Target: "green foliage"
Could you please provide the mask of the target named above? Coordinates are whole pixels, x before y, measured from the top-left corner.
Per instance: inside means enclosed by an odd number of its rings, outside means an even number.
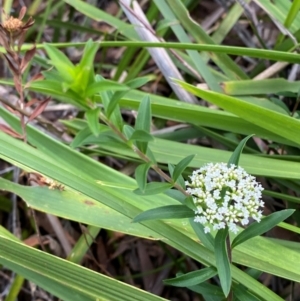
[[[176,165],[172,174],[172,178],[174,182],[176,182],[180,175],[183,173],[187,166],[189,166],[190,162],[192,161],[195,156],[196,155],[191,155],[183,159]]]
[[[139,195],[152,195],[164,192],[172,187],[172,184],[167,183],[163,182],[153,182],[146,184],[146,185],[143,191],[142,191],[139,189],[138,189],[133,192]]]
[[[278,212],[275,212],[264,218],[262,221],[253,223],[237,236],[235,238],[232,243],[232,248],[233,248],[242,243],[256,236],[258,236],[270,230],[290,216],[295,212],[295,210],[289,209],[285,210],[282,210]]]
[[[151,165],[150,163],[143,163],[145,164],[141,164],[136,168],[135,173],[135,178],[136,180],[140,191],[144,192],[146,187],[147,179],[147,177],[148,171]]]
[[[185,287],[194,286],[203,282],[215,276],[217,272],[215,268],[208,267],[210,268],[205,268],[200,270],[177,276],[176,278],[164,280],[163,282],[166,284],[174,286]]]
[[[199,239],[202,244],[207,248],[211,250],[214,250],[215,245],[214,238],[211,234],[212,233],[205,233],[204,228],[204,226],[200,223],[196,223],[192,217],[190,220],[190,223],[195,233]]]
[[[98,298],[113,300],[139,300],[166,300],[137,289],[132,289],[126,285],[115,281],[106,276],[94,272],[49,254],[44,253],[29,247],[8,237],[3,228],[1,228],[0,244],[2,252],[0,258],[1,264],[23,275],[43,288],[56,295],[56,296],[65,300],[94,300]]]
[[[151,113],[151,109],[149,95],[142,99],[142,100],[138,110],[138,113],[135,124],[135,129],[138,130],[145,132],[147,134],[144,136],[150,136],[151,122],[151,117],[152,119]],[[135,139],[137,140],[136,144],[140,151],[146,154],[148,146],[148,141],[150,141],[151,140],[144,141],[146,140],[142,141],[141,139]]]
[[[228,235],[228,229],[226,226],[226,228],[218,231],[216,236],[215,239],[215,247],[216,265],[218,273],[218,275],[220,279],[221,286],[225,296],[227,297],[229,294],[231,287],[232,278],[231,277],[231,269],[227,251],[226,240]]]
[[[240,156],[242,152],[244,147],[247,142],[253,135],[249,135],[241,141],[235,149],[230,158],[228,162],[228,166],[231,166],[229,165],[233,164],[237,166],[239,165]]]
[[[194,216],[194,212],[192,210],[185,206],[179,205],[169,205],[148,210],[136,216],[133,220],[133,222],[140,222],[146,220],[166,219],[170,219],[187,218]]]
[[[299,209],[288,209],[272,213],[235,234],[228,236],[227,229],[207,234],[202,224],[193,221],[195,205],[192,197],[185,192],[185,180],[192,169],[200,167],[209,162],[226,162],[240,165],[250,173],[263,178],[270,188],[263,192],[288,208],[294,208],[300,201],[299,164],[299,80],[292,81],[285,77],[286,69],[271,78],[254,79],[265,67],[265,59],[271,66],[275,62],[300,63],[299,54],[295,50],[300,37],[299,1],[258,1],[268,20],[287,31],[279,34],[275,45],[259,50],[260,45],[241,47],[222,45],[224,39],[228,39],[245,10],[237,3],[228,6],[221,19],[215,22],[212,34],[192,19],[191,7],[198,5],[197,1],[163,0],[151,0],[146,13],[150,24],[156,24],[156,29],[163,39],[155,43],[143,40],[137,33],[138,25],[132,25],[84,1],[49,1],[42,16],[37,9],[39,0],[30,5],[29,12],[36,20],[34,28],[27,31],[31,41],[37,36],[36,47],[46,51],[46,59],[38,51],[31,63],[43,72],[44,79],[30,82],[25,85],[30,99],[32,92],[75,107],[76,118],[62,121],[69,137],[74,135],[72,142],[60,142],[61,131],[57,132],[49,122],[43,131],[32,125],[26,127],[28,144],[0,131],[0,159],[27,171],[36,173],[58,182],[64,190],[25,186],[12,182],[10,172],[0,178],[0,190],[18,195],[33,209],[88,225],[91,237],[82,237],[72,251],[76,255],[74,261],[80,262],[101,228],[134,236],[162,241],[205,268],[187,273],[165,280],[165,284],[186,288],[203,296],[205,300],[222,300],[232,292],[234,300],[268,300],[283,301],[282,296],[270,290],[245,270],[239,269],[239,265],[283,278],[293,283],[300,281],[300,262],[299,243],[260,236],[276,226],[299,234]],[[18,242],[12,234],[1,228],[0,242],[1,248],[0,261],[2,265],[18,274],[6,299],[15,300],[25,279],[32,281],[57,297],[66,300],[165,300],[159,297],[76,265],[67,260],[61,259]],[[183,99],[176,100],[168,89],[159,90],[166,82],[160,76],[162,70],[153,70],[147,48],[166,48],[171,53],[175,68],[182,76],[182,80],[174,79],[175,83],[201,99],[212,103],[214,107],[188,103]],[[135,166],[135,179],[103,164],[105,156],[113,157]],[[0,116],[13,131],[21,133],[20,120],[1,105]],[[106,60],[107,47],[124,47],[124,53],[118,62]],[[66,11],[81,14],[85,20],[84,25],[60,19]],[[69,38],[79,34],[101,36],[101,42],[85,41],[71,43]],[[54,27],[53,43],[39,43],[46,26]],[[81,47],[80,61],[73,62],[73,56],[66,55],[64,47]],[[102,33],[101,27],[93,28],[92,21],[108,23],[114,31]],[[12,207],[7,197],[2,197],[0,207],[3,212],[10,212]],[[218,274],[221,286],[211,284],[208,280]],[[12,80],[0,79],[2,85],[15,86]],[[12,1],[5,1],[5,11],[11,11]],[[166,43],[170,36],[175,36],[178,42]],[[195,86],[199,82],[207,85],[209,89]],[[254,32],[250,31],[258,41],[265,42]],[[33,47],[29,44],[22,47],[22,52]],[[183,143],[189,139],[195,139],[196,143]],[[178,122],[189,126],[182,129]],[[244,65],[245,57],[251,58]],[[283,222],[289,217],[290,224]],[[100,158],[99,162],[89,157]]]

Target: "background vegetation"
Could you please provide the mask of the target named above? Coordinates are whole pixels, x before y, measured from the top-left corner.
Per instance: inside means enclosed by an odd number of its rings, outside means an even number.
[[[296,210],[291,217],[263,236],[258,236],[236,247],[233,252],[232,276],[235,300],[299,300],[300,261],[299,226],[300,161],[299,144],[299,67],[298,40],[300,36],[299,1],[275,0],[212,1],[176,0],[123,1],[46,1],[4,1],[0,41],[3,58],[1,76],[0,138],[1,178],[1,226],[0,230],[1,298],[11,300],[224,300],[218,276],[202,283],[184,284],[178,287],[165,285],[162,280],[175,277],[176,273],[185,273],[216,265],[214,252],[200,241],[187,219],[155,220],[132,224],[132,219],[145,210],[161,206],[179,204],[172,192],[156,194],[139,194],[134,190],[147,182],[161,182],[155,188],[156,193],[169,187],[161,173],[190,155],[195,155],[184,172],[184,177],[207,162],[227,162],[236,146],[245,136],[253,134],[241,156],[240,165],[258,178],[264,187],[265,215],[288,208]],[[15,31],[7,27],[8,14],[18,17],[20,11],[26,15]],[[149,166],[136,170],[148,157],[158,163],[148,171]],[[151,110],[141,109],[141,104],[151,104]],[[25,3],[27,11],[20,9]]]

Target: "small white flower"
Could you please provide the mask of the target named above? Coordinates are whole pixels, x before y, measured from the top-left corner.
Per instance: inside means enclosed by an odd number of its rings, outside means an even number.
[[[209,233],[211,231],[210,228],[211,227],[206,226],[204,229],[204,230],[205,233]]]
[[[190,177],[190,181],[186,181],[187,192],[193,196],[194,203],[198,207],[195,211],[195,217],[194,221],[204,225],[204,232],[207,233],[212,230],[219,230],[228,227],[231,232],[238,233],[238,223],[244,226],[249,223],[249,219],[252,218],[259,222],[262,217],[262,211],[258,209],[263,207],[264,203],[261,198],[263,187],[256,181],[254,177],[250,175],[242,168],[233,164],[228,167],[226,163],[208,163],[208,164],[193,172]]]

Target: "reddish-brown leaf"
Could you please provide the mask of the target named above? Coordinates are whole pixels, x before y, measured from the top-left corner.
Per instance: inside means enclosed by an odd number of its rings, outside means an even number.
[[[24,89],[27,89],[33,81],[43,80],[44,78],[44,76],[40,73],[35,74],[24,86]]]
[[[8,64],[10,69],[14,75],[18,75],[18,70],[14,65],[14,64],[9,57],[5,54],[4,53],[4,58],[5,58]]]
[[[17,116],[20,117],[21,115],[19,111],[15,110],[11,107],[7,105],[3,104],[3,105],[8,111]]]
[[[0,43],[7,51],[10,48],[6,34],[3,28],[2,27],[1,25],[0,27]]]
[[[38,105],[33,111],[26,123],[26,124],[34,119],[42,113],[47,105],[51,98],[52,97],[49,97],[39,103]]]
[[[21,138],[23,138],[22,135],[14,131],[14,130],[7,126],[3,124],[0,124],[0,130],[1,130],[5,133],[15,138],[23,139]]]
[[[36,50],[36,46],[34,46],[34,47],[27,51],[24,56],[21,62],[20,70],[22,74],[23,74],[23,73],[26,69],[29,63],[35,54]]]
[[[35,98],[33,99],[27,103],[26,102],[25,107],[29,107],[38,102],[39,102],[39,99]]]
[[[21,95],[22,91],[22,85],[18,76],[14,75],[13,79],[14,81],[15,87],[18,93]]]
[[[39,73],[35,74],[31,79],[31,81],[34,81],[43,80],[44,78],[43,74]]]
[[[18,19],[21,20],[22,20],[26,13],[27,9],[25,6],[23,6],[20,11],[19,14],[19,15]]]
[[[33,17],[31,17],[25,22],[27,23],[23,24],[22,29],[23,30],[25,31],[33,25],[35,21],[31,18]]]
[[[24,30],[22,29],[19,33],[17,37],[15,38],[18,38],[18,53],[20,53],[21,49],[22,46],[25,40],[26,30]]]

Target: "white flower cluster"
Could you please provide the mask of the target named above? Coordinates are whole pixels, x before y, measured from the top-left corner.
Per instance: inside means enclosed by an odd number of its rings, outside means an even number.
[[[237,224],[247,225],[250,217],[259,222],[262,216],[262,211],[258,208],[265,206],[261,198],[263,187],[256,181],[254,177],[248,174],[244,169],[233,164],[228,167],[226,163],[210,163],[195,171],[190,177],[191,181],[186,181],[187,188],[187,192],[192,195],[195,204],[197,208],[194,221],[203,224],[205,233],[210,232],[211,228],[214,230],[224,229],[227,225],[234,234],[238,232]]]

